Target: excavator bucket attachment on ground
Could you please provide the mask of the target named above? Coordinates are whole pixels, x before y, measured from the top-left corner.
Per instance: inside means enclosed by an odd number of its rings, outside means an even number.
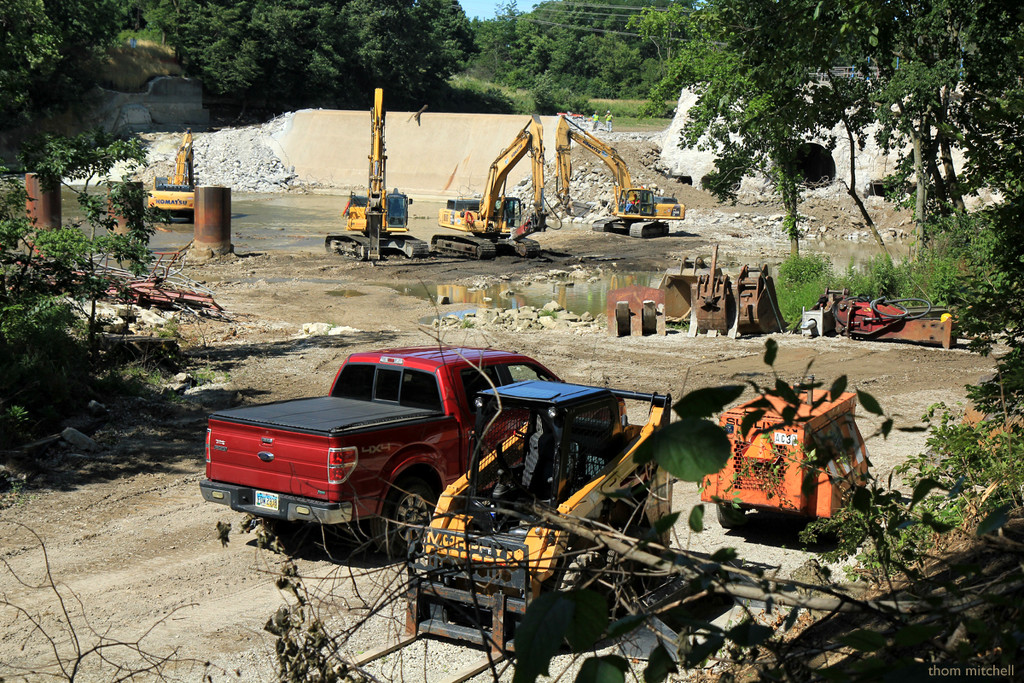
[[[780,313],[773,280],[768,271],[767,265],[763,265],[759,270],[753,270],[744,265],[733,284],[733,296],[735,303],[736,316],[729,331],[729,336],[734,338],[743,334],[762,334],[780,332],[786,329],[786,324]]]
[[[717,245],[713,254],[710,268],[698,257],[690,266],[685,262],[678,273],[665,273],[658,288],[664,292],[665,319],[670,322],[689,321],[689,337],[704,332],[714,335],[727,334],[733,338],[748,334],[763,334],[783,331],[787,327],[779,309],[774,283],[766,264],[757,269],[744,265],[735,278],[717,268]]]
[[[660,289],[638,286],[630,286],[613,290],[608,293],[607,302],[608,330],[610,334],[617,337],[634,335],[643,336],[655,334],[666,335],[665,312],[665,292]]]
[[[735,316],[735,303],[732,297],[730,278],[717,268],[718,245],[713,250],[711,266],[707,273],[699,274],[691,290],[691,299],[689,337],[695,337],[702,331],[713,335],[724,334],[733,326],[731,322]]]

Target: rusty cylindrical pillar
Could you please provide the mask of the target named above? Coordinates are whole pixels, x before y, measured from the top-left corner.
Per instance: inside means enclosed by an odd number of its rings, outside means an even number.
[[[197,187],[195,191],[194,206],[194,249],[201,251],[209,250],[214,256],[232,252],[231,235],[231,211],[230,188],[218,187]]]
[[[27,193],[26,206],[26,214],[30,222],[38,228],[53,228],[60,227],[62,222],[61,195],[59,186],[53,191],[44,191],[38,176],[33,173],[26,173],[25,178],[25,188]]]
[[[116,220],[117,224],[114,230],[116,234],[124,235],[128,233],[128,218],[123,213],[131,213],[141,218],[144,209],[145,201],[145,194],[142,181],[130,181],[126,183],[132,186],[129,196],[132,206],[115,207],[109,196],[109,188],[108,191],[108,210],[112,218]]]

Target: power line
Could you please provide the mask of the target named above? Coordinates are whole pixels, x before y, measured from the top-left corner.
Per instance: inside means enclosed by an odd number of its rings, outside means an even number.
[[[606,33],[638,37],[643,37],[637,33],[620,31],[608,29],[603,29],[574,25],[570,25],[530,18],[520,17],[521,20],[531,23],[553,26],[573,30],[586,31],[596,33]]]
[[[562,6],[567,8],[582,7],[601,9],[643,10],[648,9],[661,12],[665,12],[669,9],[650,5],[637,6],[631,5],[617,5],[605,3],[592,3],[578,2],[575,0],[563,0],[560,2],[552,2],[536,8],[537,9],[545,9]]]

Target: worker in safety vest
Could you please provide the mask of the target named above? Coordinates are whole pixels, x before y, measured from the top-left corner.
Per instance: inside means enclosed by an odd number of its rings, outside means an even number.
[[[607,109],[605,119],[606,127],[606,131],[611,133],[612,129],[612,119],[613,117],[611,111]]]
[[[599,123],[599,118],[598,113],[595,109],[592,119],[592,130],[597,130]]]

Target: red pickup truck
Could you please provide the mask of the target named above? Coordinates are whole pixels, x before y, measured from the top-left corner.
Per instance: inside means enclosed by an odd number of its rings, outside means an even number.
[[[210,415],[206,440],[206,479],[199,483],[204,499],[270,520],[338,525],[367,519],[378,547],[393,554],[405,552],[412,524],[426,524],[441,491],[467,471],[470,439],[475,420],[474,396],[491,383],[499,386],[526,379],[556,380],[555,375],[538,362],[520,354],[488,349],[440,347],[435,346],[355,353],[339,369],[329,395],[225,410]]]

